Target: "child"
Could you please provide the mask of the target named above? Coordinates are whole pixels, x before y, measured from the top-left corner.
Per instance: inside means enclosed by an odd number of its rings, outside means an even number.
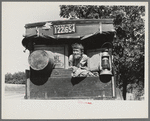
[[[84,46],[83,48],[82,44],[81,44],[76,43],[72,45],[73,53],[73,54],[69,56],[69,63],[70,69],[71,67],[73,71],[72,76],[75,77],[84,77],[88,75],[90,76],[94,76],[89,70],[87,66],[88,58],[88,56],[82,52],[84,52]]]

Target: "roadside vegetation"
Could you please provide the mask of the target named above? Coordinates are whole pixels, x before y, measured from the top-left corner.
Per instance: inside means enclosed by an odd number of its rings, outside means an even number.
[[[26,76],[25,72],[17,72],[13,74],[9,73],[5,74],[5,83],[10,84],[25,84],[26,82]]]

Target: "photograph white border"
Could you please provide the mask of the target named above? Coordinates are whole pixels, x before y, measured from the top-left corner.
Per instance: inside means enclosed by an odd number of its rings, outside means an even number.
[[[86,4],[93,5],[128,5],[137,6],[135,5],[145,6],[146,9],[145,14],[146,17],[145,22],[145,75],[145,99],[142,101],[110,101],[88,100],[37,100],[4,100],[4,80],[3,67],[4,69],[3,63],[5,63],[5,58],[3,58],[4,52],[3,54],[4,45],[2,44],[2,97],[2,119],[122,119],[131,118],[129,119],[138,118],[148,118],[148,87],[149,83],[148,76],[148,69],[149,65],[148,60],[148,2],[73,2],[75,3],[69,2],[51,2],[52,4],[73,5],[88,5]],[[3,44],[3,34],[7,34],[2,32],[2,42]],[[4,4],[8,2],[2,2],[2,8]],[[2,17],[3,19],[4,12],[3,10],[2,13]],[[90,101],[90,104],[86,103]],[[8,18],[9,20],[9,15]]]

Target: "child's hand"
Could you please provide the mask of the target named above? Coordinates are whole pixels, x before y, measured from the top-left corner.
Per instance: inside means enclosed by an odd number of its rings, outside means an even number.
[[[69,67],[71,68],[74,73],[78,68],[74,66]]]
[[[82,67],[80,68],[86,70],[90,71],[91,70],[87,67]]]
[[[78,69],[78,68],[74,66],[72,66],[73,73],[74,72]]]

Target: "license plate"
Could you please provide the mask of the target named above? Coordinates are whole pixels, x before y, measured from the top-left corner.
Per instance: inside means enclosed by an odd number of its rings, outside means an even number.
[[[54,34],[64,34],[71,33],[75,33],[76,29],[75,31],[75,24],[65,24],[63,25],[54,25]]]

